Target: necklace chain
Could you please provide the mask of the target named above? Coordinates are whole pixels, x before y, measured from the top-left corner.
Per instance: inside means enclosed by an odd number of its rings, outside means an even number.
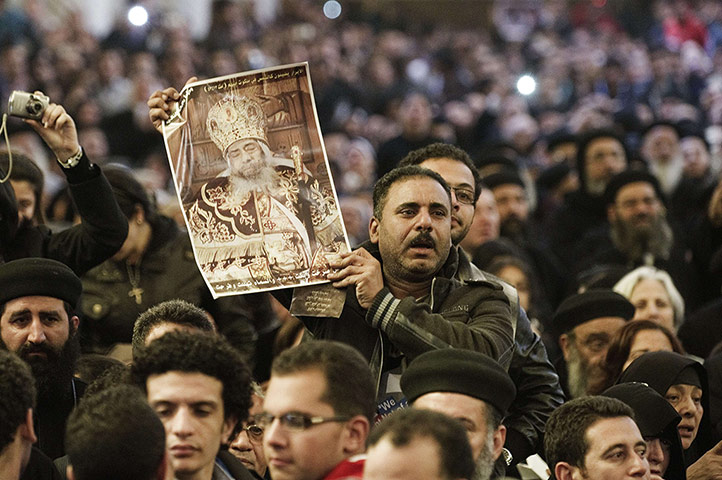
[[[140,271],[142,256],[135,265],[131,265],[127,260],[126,265],[128,275],[128,279],[131,286],[132,287],[128,294],[129,297],[135,297],[136,304],[140,305],[142,302],[142,297],[144,290],[140,287],[141,273],[141,269]]]

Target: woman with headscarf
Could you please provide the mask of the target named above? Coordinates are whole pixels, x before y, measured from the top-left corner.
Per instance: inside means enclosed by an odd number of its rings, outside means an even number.
[[[720,446],[716,446],[709,416],[709,391],[706,371],[703,365],[694,360],[674,352],[659,351],[647,353],[634,360],[622,374],[618,383],[633,382],[644,382],[666,399],[683,418],[677,426],[684,450],[685,462],[688,468],[687,477],[691,480],[720,478],[716,475],[722,475],[722,452]]]
[[[635,414],[635,420],[648,446],[646,455],[650,465],[651,480],[682,480],[686,479],[684,455],[682,445],[677,428],[681,418],[675,409],[667,402],[663,396],[644,383],[634,382],[615,385],[604,391],[601,395],[619,399],[631,407]]]

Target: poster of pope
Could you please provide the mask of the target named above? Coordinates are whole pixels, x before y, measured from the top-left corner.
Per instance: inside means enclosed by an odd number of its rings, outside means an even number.
[[[183,88],[178,106],[164,126],[164,138],[173,176],[198,265],[214,297],[281,288],[303,286],[324,282],[328,267],[325,256],[349,250],[347,239],[319,128],[307,64],[300,63],[190,83]]]

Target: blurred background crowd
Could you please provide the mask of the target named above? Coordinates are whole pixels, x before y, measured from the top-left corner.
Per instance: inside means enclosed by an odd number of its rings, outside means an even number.
[[[626,164],[653,166],[654,158],[672,159],[658,176],[665,195],[671,197],[682,183],[690,189],[677,194],[691,201],[670,207],[669,220],[682,227],[676,239],[680,244],[707,214],[720,169],[722,138],[722,34],[722,4],[715,0],[544,0],[422,1],[207,0],[190,2],[151,0],[137,2],[142,11],[123,1],[24,0],[0,2],[0,98],[6,99],[12,90],[40,90],[65,107],[77,123],[81,145],[94,163],[125,163],[152,194],[160,212],[175,219],[184,228],[161,136],[151,127],[146,102],[153,91],[169,86],[180,89],[189,77],[208,78],[288,63],[308,61],[319,120],[350,240],[354,246],[366,239],[373,183],[410,151],[436,141],[456,144],[469,153],[490,187],[519,183],[523,199],[483,194],[476,208],[476,223],[464,248],[482,266],[517,285],[540,329],[564,297],[590,278],[612,286],[624,272],[601,281],[575,251],[583,247],[581,234],[568,244],[556,238],[559,213],[570,193],[592,187],[578,170],[577,148],[584,133],[605,129],[622,139]],[[52,226],[74,221],[61,178],[39,137],[14,118],[8,123],[12,148],[27,153],[44,171],[44,185],[37,212]],[[691,311],[719,297],[719,289],[697,295],[685,295],[691,286],[678,285]],[[652,134],[655,126],[669,126],[672,133]]]

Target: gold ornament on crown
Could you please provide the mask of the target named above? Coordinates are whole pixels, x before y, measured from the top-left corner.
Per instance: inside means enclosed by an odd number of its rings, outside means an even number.
[[[257,139],[268,145],[265,131],[266,125],[266,117],[259,103],[245,96],[227,96],[214,105],[208,112],[206,124],[211,139],[224,155],[228,147],[238,140],[247,139]]]

